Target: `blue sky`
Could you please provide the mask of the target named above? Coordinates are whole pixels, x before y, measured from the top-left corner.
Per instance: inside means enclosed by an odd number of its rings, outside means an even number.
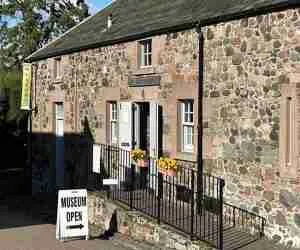
[[[110,2],[111,4],[111,0],[88,0],[89,5],[90,5],[92,15],[93,14],[109,4]]]
[[[93,14],[94,14],[112,2],[112,0],[87,0],[88,5],[89,3],[90,9],[90,13]],[[9,25],[13,25],[18,21],[15,19],[8,19],[9,23]]]

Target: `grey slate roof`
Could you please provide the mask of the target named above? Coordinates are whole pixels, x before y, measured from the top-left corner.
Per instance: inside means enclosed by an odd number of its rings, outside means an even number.
[[[28,62],[69,53],[85,49],[98,47],[145,37],[156,34],[192,28],[198,21],[203,26],[252,15],[266,13],[276,10],[290,7],[299,6],[300,0],[116,0],[116,1],[79,25],[69,31],[55,41],[50,43],[27,58]],[[109,30],[106,30],[107,24],[107,19],[110,14],[112,15],[113,25]]]

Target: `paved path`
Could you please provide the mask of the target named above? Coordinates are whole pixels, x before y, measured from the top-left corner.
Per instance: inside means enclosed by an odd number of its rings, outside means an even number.
[[[48,224],[42,225],[34,225],[23,227],[4,229],[0,230],[0,240],[1,244],[0,249],[11,250],[77,250],[81,249],[98,250],[127,250],[136,249],[136,247],[133,243],[125,241],[121,239],[103,240],[88,240],[90,241],[81,240],[65,242],[63,243],[55,240],[55,226]]]
[[[86,250],[128,250],[151,249],[149,246],[139,243],[123,239],[117,235],[110,240],[102,240],[98,239],[90,240],[76,240],[65,242],[60,242],[55,239],[55,224],[46,223],[42,220],[37,218],[33,218],[31,211],[24,211],[11,204],[7,204],[7,201],[2,200],[0,203],[0,250]]]

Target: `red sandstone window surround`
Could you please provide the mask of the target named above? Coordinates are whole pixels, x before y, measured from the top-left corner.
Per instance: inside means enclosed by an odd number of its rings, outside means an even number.
[[[282,94],[280,106],[280,132],[279,141],[280,169],[280,173],[281,177],[294,178],[297,176],[298,162],[299,155],[298,136],[298,130],[297,128],[299,121],[297,105],[298,102],[297,99],[298,98],[297,93],[298,91],[295,84],[289,83],[291,84],[283,84],[281,87],[281,94]]]
[[[53,70],[54,80],[58,80],[61,79],[62,72],[61,65],[61,57],[57,57],[59,58],[55,58],[54,61]]]

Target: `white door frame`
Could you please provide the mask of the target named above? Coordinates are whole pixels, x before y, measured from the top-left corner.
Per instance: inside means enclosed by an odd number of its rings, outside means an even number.
[[[55,107],[55,148],[56,146],[55,153],[55,162],[56,170],[55,168],[56,176],[56,188],[60,188],[64,186],[64,177],[65,173],[64,162],[64,106],[63,102],[56,102],[58,103],[54,103]]]

